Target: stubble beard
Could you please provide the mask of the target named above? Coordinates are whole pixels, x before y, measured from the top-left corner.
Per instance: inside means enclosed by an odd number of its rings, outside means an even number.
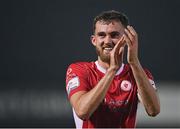
[[[96,48],[96,52],[99,57],[100,57],[101,61],[102,61],[109,64],[110,62],[110,55],[109,54],[107,55],[103,53],[103,50],[97,47]]]

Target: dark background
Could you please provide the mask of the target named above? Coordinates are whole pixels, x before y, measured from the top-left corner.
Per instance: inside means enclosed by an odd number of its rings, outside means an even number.
[[[180,22],[180,1],[178,0],[137,0],[118,0],[120,1],[104,0],[55,0],[8,0],[0,2],[0,53],[0,127],[73,127],[74,125],[69,103],[66,96],[65,89],[65,75],[68,65],[77,61],[92,61],[96,60],[96,53],[90,41],[90,37],[92,33],[92,22],[94,17],[101,12],[107,10],[112,10],[123,11],[129,17],[130,23],[137,30],[139,37],[139,56],[142,64],[152,72],[156,81],[157,82],[179,83],[180,49],[180,40],[179,36]],[[174,89],[179,86],[176,85],[172,88]],[[160,123],[158,127],[164,127]]]

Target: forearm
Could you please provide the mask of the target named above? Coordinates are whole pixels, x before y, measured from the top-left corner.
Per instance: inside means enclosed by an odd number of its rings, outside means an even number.
[[[81,111],[82,111],[86,118],[90,117],[92,113],[96,110],[99,105],[103,100],[107,92],[107,90],[108,90],[115,75],[116,71],[112,69],[108,69],[106,73],[103,78],[99,81],[95,87],[87,93],[81,96],[79,100],[78,106]]]
[[[138,88],[138,92],[142,100],[142,102],[144,105],[147,112],[150,116],[154,116],[158,114],[160,111],[160,105],[158,96],[155,90],[151,84],[149,80],[140,63],[139,62],[138,60],[136,64],[130,65],[132,69],[133,74]]]

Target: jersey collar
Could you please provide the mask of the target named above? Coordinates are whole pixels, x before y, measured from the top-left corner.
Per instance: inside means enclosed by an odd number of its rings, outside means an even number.
[[[106,69],[99,65],[98,61],[95,61],[95,64],[98,70],[103,73],[105,74],[107,70]],[[116,73],[116,75],[118,75],[122,73],[124,66],[123,62],[121,66],[119,69]]]

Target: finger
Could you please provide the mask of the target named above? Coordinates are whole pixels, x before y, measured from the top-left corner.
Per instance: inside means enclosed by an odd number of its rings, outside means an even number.
[[[123,53],[124,51],[124,46],[122,47],[120,47],[119,52],[120,57]]]
[[[125,33],[132,43],[134,41],[134,37],[129,30],[130,29],[125,29]]]
[[[114,49],[115,50],[119,48],[125,44],[125,41],[124,36],[122,36],[115,46]]]
[[[126,42],[128,46],[132,46],[132,43],[128,36],[125,34],[124,37]]]
[[[128,29],[133,36],[136,36],[137,34],[135,30],[132,26],[127,26]]]
[[[121,49],[125,47],[126,43],[124,35],[123,38],[121,42],[121,44],[120,42],[117,48],[118,55],[119,54],[120,54],[122,50]]]

